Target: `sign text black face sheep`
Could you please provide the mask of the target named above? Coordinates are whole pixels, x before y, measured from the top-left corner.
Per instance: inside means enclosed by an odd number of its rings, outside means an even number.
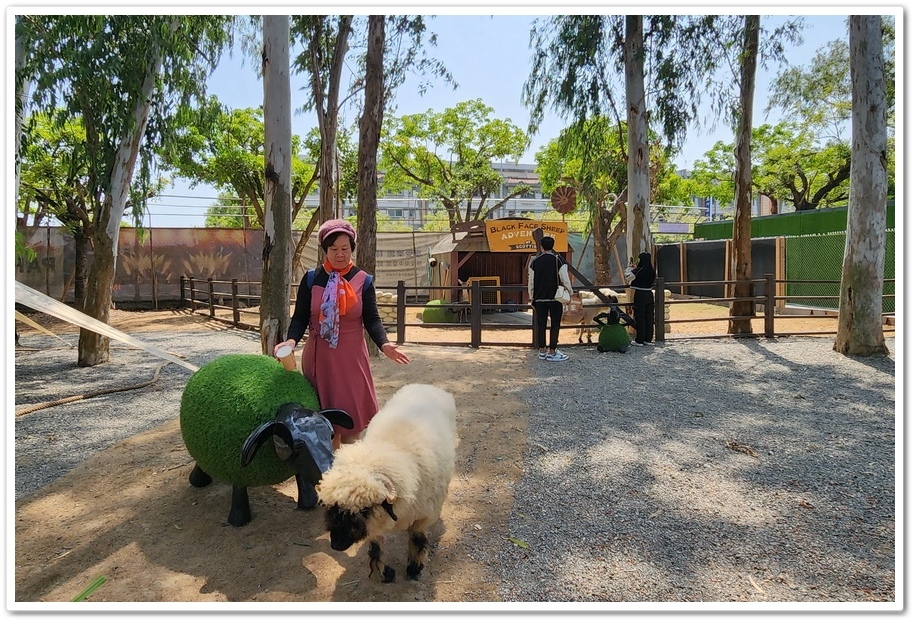
[[[330,533],[331,548],[341,552],[364,539],[369,539],[370,578],[377,570],[382,582],[394,582],[395,570],[381,561],[381,545],[384,534],[401,530],[408,533],[408,556],[407,577],[417,581],[428,557],[427,529],[439,519],[455,467],[456,429],[456,407],[452,394],[431,385],[409,384],[398,390],[372,419],[362,439],[352,444],[344,444],[337,451],[333,465],[323,476],[317,488],[320,502],[326,507],[326,526]]]
[[[184,443],[196,463],[188,479],[194,487],[205,487],[215,478],[232,485],[232,501],[227,523],[241,527],[252,519],[246,487],[278,484],[295,475],[298,489],[298,509],[314,508],[317,503],[314,486],[331,464],[333,423],[348,429],[354,426],[348,413],[335,409],[320,410],[317,394],[309,382],[297,371],[288,371],[274,358],[265,355],[235,354],[220,357],[202,367],[190,377],[182,396],[180,410],[180,425]],[[259,451],[264,441],[273,438],[272,450]]]

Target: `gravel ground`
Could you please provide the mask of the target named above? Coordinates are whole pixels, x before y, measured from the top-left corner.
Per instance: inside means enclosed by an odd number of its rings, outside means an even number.
[[[896,581],[903,564],[895,559],[895,343],[888,339],[891,358],[852,358],[833,353],[830,338],[799,338],[772,340],[682,340],[630,350],[625,356],[574,346],[566,363],[547,363],[532,357],[531,373],[539,382],[516,392],[530,408],[527,450],[516,487],[508,533],[483,536],[474,556],[493,571],[505,602],[887,602],[902,601]],[[50,409],[15,418],[15,498],[30,494],[100,450],[175,417],[189,370],[170,364],[163,367],[156,391],[127,392],[132,411],[126,412],[108,395],[73,403],[66,410]],[[75,368],[53,337],[31,336],[27,345],[48,349],[15,354],[34,365],[16,365],[16,410],[72,395],[75,386],[85,393],[148,381],[163,362],[143,352],[112,342],[112,348],[128,350],[115,378],[111,367]],[[260,351],[257,333],[229,330],[215,333],[140,333],[135,336],[200,366],[219,354]]]
[[[106,365],[83,368],[75,367],[76,351],[53,337],[35,334],[22,341],[36,351],[17,350],[16,359],[27,358],[28,365],[17,365],[15,380],[15,408],[17,413],[43,403],[115,388],[128,387],[150,381],[161,366],[158,381],[148,390],[101,395],[69,404],[66,409],[52,408],[37,411],[15,418],[15,499],[32,493],[95,454],[112,446],[119,441],[178,417],[181,394],[192,371],[153,356],[142,350],[111,340],[111,350],[123,364],[117,367]],[[218,356],[236,353],[260,353],[260,339],[257,333],[231,329],[215,332],[174,333],[156,332],[131,334],[135,338],[200,366]],[[78,339],[77,334],[60,334],[61,338],[75,345]]]
[[[528,447],[509,528],[519,545],[502,546],[500,557],[486,557],[502,578],[500,594],[505,601],[635,602],[894,601],[895,589],[895,340],[888,340],[891,358],[851,358],[832,352],[832,339],[797,338],[781,340],[689,340],[632,349],[625,355],[569,348],[570,360],[562,363],[532,362],[532,372],[541,381],[522,398],[531,408]]]

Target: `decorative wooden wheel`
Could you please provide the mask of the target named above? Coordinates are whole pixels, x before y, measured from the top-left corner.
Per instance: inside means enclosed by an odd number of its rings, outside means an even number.
[[[555,189],[551,196],[551,203],[554,209],[561,214],[569,214],[575,209],[576,199],[576,192],[574,188],[570,186],[562,186]]]

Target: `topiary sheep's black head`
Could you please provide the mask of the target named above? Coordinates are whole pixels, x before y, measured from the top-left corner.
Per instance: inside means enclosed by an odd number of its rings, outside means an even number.
[[[241,457],[241,466],[247,466],[253,459],[258,450],[267,439],[272,437],[274,441],[274,449],[279,459],[293,466],[297,472],[314,485],[318,483],[323,473],[329,469],[333,460],[332,438],[334,433],[332,423],[350,429],[354,428],[352,420],[346,412],[336,409],[326,409],[316,412],[295,403],[286,403],[279,408],[275,420],[263,424],[250,434],[242,446]]]

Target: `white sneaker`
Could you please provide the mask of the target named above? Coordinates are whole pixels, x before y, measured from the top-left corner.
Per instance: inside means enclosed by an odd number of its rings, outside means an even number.
[[[538,359],[543,360],[547,357],[547,351],[543,351],[545,352],[538,352]]]
[[[557,352],[551,354],[547,354],[545,358],[546,361],[555,362],[560,362],[568,360],[569,356],[559,351],[555,351]]]
[[[645,346],[645,344],[634,341],[633,342],[632,340],[631,345],[641,347]]]

